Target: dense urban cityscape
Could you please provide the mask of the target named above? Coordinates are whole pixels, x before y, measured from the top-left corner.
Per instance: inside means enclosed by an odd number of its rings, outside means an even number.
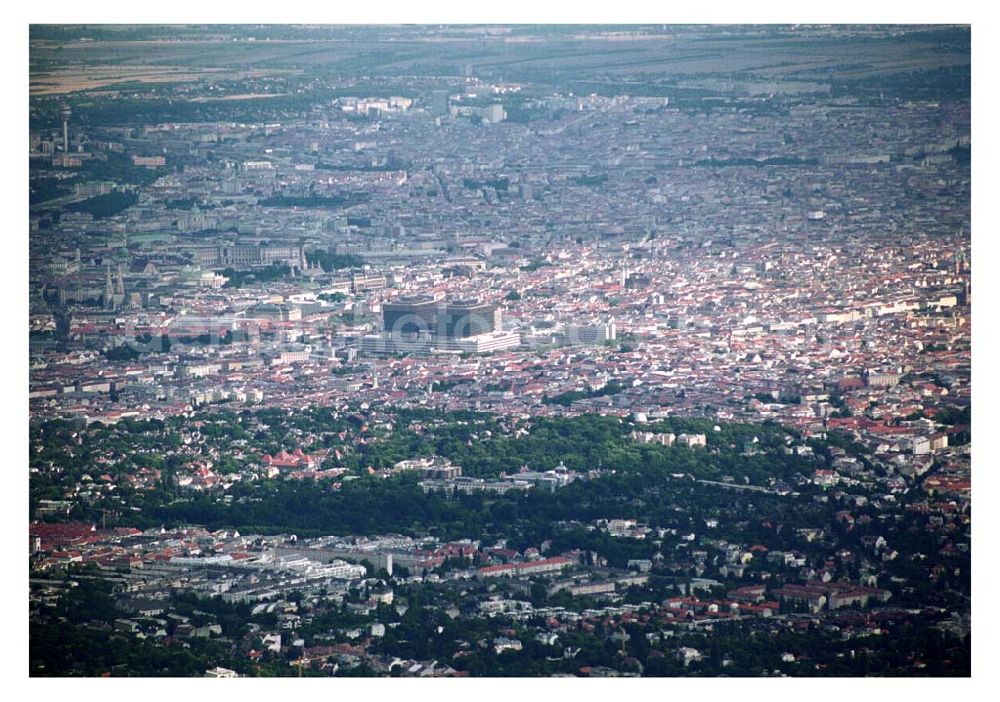
[[[968,26],[290,26],[32,25],[30,30],[29,259],[30,676],[359,677],[970,676],[971,450],[970,32]]]

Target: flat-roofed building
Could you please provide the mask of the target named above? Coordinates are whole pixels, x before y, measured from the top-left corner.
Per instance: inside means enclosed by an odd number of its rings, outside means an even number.
[[[382,305],[383,329],[393,335],[417,335],[423,333],[429,334],[435,332],[437,325],[437,314],[438,302],[432,298],[410,298],[393,302],[387,302]]]
[[[501,330],[502,319],[499,307],[494,304],[472,301],[442,302],[429,297],[419,297],[384,303],[382,307],[383,331],[382,335],[370,335],[363,338],[362,349],[370,353],[486,353],[520,346],[520,335]]]
[[[442,304],[439,309],[437,320],[437,332],[439,336],[450,338],[464,338],[498,331],[498,307],[493,304],[488,304],[475,301],[461,301]]]

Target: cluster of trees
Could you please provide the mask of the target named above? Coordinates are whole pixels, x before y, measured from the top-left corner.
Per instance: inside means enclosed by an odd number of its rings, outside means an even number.
[[[326,271],[354,268],[360,268],[364,263],[363,259],[353,254],[337,254],[324,250],[318,250],[306,253],[306,259],[311,264],[318,264]]]
[[[63,208],[68,211],[89,213],[96,219],[100,219],[113,216],[134,205],[138,199],[137,193],[130,191],[123,192],[115,191],[107,194],[100,195],[78,202],[66,204]]]
[[[943,424],[950,425],[967,425],[971,424],[971,405],[963,407],[948,407],[938,410],[934,415],[934,420]]]
[[[131,635],[80,624],[67,624],[51,620],[30,624],[29,641],[30,676],[79,676],[96,677],[105,675],[135,677],[200,677],[216,664],[238,669],[245,667],[238,657],[232,655],[218,642],[205,639],[193,639],[187,646],[165,646],[150,639],[140,641]]]
[[[148,168],[134,165],[130,157],[124,154],[115,152],[107,152],[100,157],[84,161],[82,166],[73,168],[51,168],[46,164],[32,162],[30,167],[31,173],[37,173],[43,170],[65,174],[69,173],[81,179],[90,181],[99,180],[113,181],[122,184],[127,184],[138,186],[148,185],[167,172],[167,168]],[[77,113],[74,109],[74,120]]]
[[[54,178],[39,177],[33,178],[29,181],[29,204],[33,205],[39,203],[52,199],[67,195],[72,191],[66,185],[66,181],[60,178]]]
[[[801,469],[798,459],[772,448],[784,445],[785,430],[775,427],[728,424],[717,432],[700,420],[673,420],[658,429],[708,433],[708,449],[635,444],[627,435],[633,426],[613,417],[538,418],[532,421],[524,434],[500,426],[495,418],[468,413],[399,412],[392,426],[373,435],[368,428],[366,443],[352,444],[365,422],[356,416],[319,408],[293,414],[276,408],[252,412],[218,412],[201,416],[202,452],[214,446],[224,456],[229,441],[248,440],[260,451],[272,453],[297,447],[299,432],[316,434],[319,447],[342,449],[340,464],[357,473],[337,491],[328,483],[265,482],[231,487],[233,503],[226,507],[212,494],[197,495],[184,502],[175,502],[175,490],[166,488],[129,497],[141,510],[130,517],[145,526],[186,521],[216,526],[287,528],[332,533],[375,533],[389,529],[410,531],[437,527],[457,536],[481,533],[484,528],[503,528],[508,519],[540,514],[545,519],[657,516],[653,511],[637,509],[632,501],[654,487],[666,490],[670,475],[685,474],[716,480],[728,474],[741,482],[763,484],[775,477],[789,477]],[[69,422],[46,422],[32,428],[32,499],[57,499],[88,470],[88,462],[99,455],[124,455],[114,470],[119,477],[147,463],[144,452],[169,450],[181,443],[165,422],[123,422],[113,427],[92,427],[83,432]],[[523,465],[535,470],[551,470],[561,463],[575,471],[603,470],[605,477],[588,482],[578,482],[554,494],[490,496],[476,495],[452,499],[422,493],[413,474],[388,480],[368,478],[367,467],[388,468],[401,459],[438,454],[461,466],[465,475],[488,477],[516,473]],[[759,437],[762,453],[752,456],[739,455],[749,436]],[[528,539],[547,532],[541,524],[524,531]],[[694,483],[688,480],[670,488],[679,496]]]
[[[112,629],[116,619],[128,617],[128,613],[116,605],[115,584],[95,568],[86,566],[68,572],[68,581],[75,584],[64,589],[53,609],[44,608],[29,621],[29,670],[31,676],[80,676],[201,677],[205,671],[216,666],[230,668],[243,675],[275,676],[295,674],[284,661],[252,663],[235,645],[254,621],[264,625],[266,615],[251,616],[249,605],[227,603],[220,598],[206,598],[183,592],[176,592],[167,605],[173,611],[188,618],[195,627],[216,622],[221,625],[225,640],[192,638],[169,646],[150,638],[142,639]],[[166,633],[173,634],[177,622],[169,620]]]
[[[826,444],[813,440],[819,459],[805,459],[783,450],[793,434],[778,425],[714,424],[711,420],[675,419],[643,427],[659,431],[706,433],[706,448],[634,443],[627,434],[636,426],[615,417],[596,416],[541,418],[519,422],[468,412],[398,411],[389,427],[369,428],[363,416],[319,408],[299,412],[273,408],[199,415],[201,444],[182,447],[176,428],[183,419],[137,421],[125,420],[113,427],[82,428],[69,421],[36,422],[31,428],[31,508],[41,499],[59,499],[91,469],[96,457],[125,456],[110,471],[117,477],[119,501],[80,506],[69,517],[98,519],[100,507],[120,512],[114,523],[145,528],[192,523],[259,533],[335,534],[428,533],[444,538],[506,539],[512,547],[522,549],[550,541],[554,553],[581,547],[622,568],[632,559],[671,553],[684,533],[703,533],[707,519],[718,520],[712,536],[740,543],[761,543],[770,549],[797,550],[822,563],[834,544],[861,552],[863,535],[883,535],[901,554],[923,553],[923,559],[899,558],[882,566],[910,584],[900,602],[954,605],[952,592],[968,592],[968,556],[940,555],[943,535],[925,529],[926,517],[916,512],[886,523],[874,505],[853,509],[856,518],[868,516],[848,528],[834,516],[843,507],[813,487],[799,484],[800,497],[740,490],[695,479],[732,480],[735,487],[782,479],[797,485],[797,476],[820,466]],[[229,488],[227,505],[218,494],[181,491],[172,478],[188,456],[216,449],[225,457],[229,441],[247,441],[262,452],[294,448],[302,433],[315,434],[320,445],[344,448],[343,460],[332,462],[355,469],[349,479],[310,481],[261,480]],[[600,469],[600,477],[575,482],[555,492],[539,491],[447,496],[422,492],[414,472],[386,479],[368,475],[367,466],[388,467],[400,459],[439,454],[462,466],[465,475],[491,476],[514,473],[522,466],[545,470],[562,463],[577,471]],[[616,538],[587,528],[597,519],[630,518],[668,532],[647,542]],[[153,490],[134,491],[120,478],[142,467],[161,470],[161,482]],[[830,536],[813,544],[805,544],[796,529],[821,528]],[[241,463],[219,459],[215,461],[220,472],[239,471]],[[830,435],[832,444],[859,450],[838,435]],[[755,437],[757,452],[746,456],[742,449]],[[351,445],[362,430],[368,443]],[[940,565],[939,574],[928,580],[928,569]],[[843,577],[859,577],[847,565]]]
[[[310,195],[306,196],[276,195],[260,200],[258,204],[263,207],[293,207],[338,209],[353,206],[367,201],[371,197],[364,193],[350,193],[345,195],[329,196]]]
[[[866,639],[864,645],[823,627],[811,624],[806,630],[761,622],[720,622],[710,631],[668,630],[669,636],[646,638],[659,629],[636,621],[610,626],[598,622],[592,632],[580,626],[559,631],[554,644],[542,642],[534,636],[545,623],[541,617],[518,622],[502,616],[491,620],[463,617],[452,621],[442,613],[442,594],[422,585],[403,589],[411,601],[409,610],[401,617],[386,612],[387,620],[397,622],[375,646],[378,653],[404,658],[448,660],[450,665],[473,676],[549,676],[557,674],[581,674],[584,668],[603,668],[650,677],[681,676],[762,676],[778,672],[798,676],[859,676],[875,674],[912,675],[914,661],[933,661],[921,673],[927,675],[967,675],[969,671],[969,649],[958,637],[934,630],[931,622],[905,621],[894,627],[892,635]],[[546,597],[544,582],[531,583],[528,599],[542,598],[541,604],[560,606],[564,603],[595,605],[589,598],[572,598],[562,592]],[[522,643],[522,649],[495,654],[489,643],[501,633]],[[686,666],[676,652],[682,647],[696,648],[701,657]],[[784,652],[795,655],[794,663],[781,659]],[[460,657],[452,656],[457,647],[464,651]]]
[[[900,520],[885,522],[873,504],[853,511],[871,519],[848,526],[835,517],[841,507],[835,500],[740,491],[691,479],[733,477],[736,484],[791,477],[803,470],[802,459],[783,450],[795,434],[775,424],[715,424],[711,420],[677,419],[642,426],[648,430],[707,434],[705,448],[635,444],[627,435],[636,426],[617,418],[592,415],[514,421],[471,412],[397,411],[387,427],[366,428],[370,418],[323,408],[294,412],[272,407],[264,410],[202,414],[199,432],[208,445],[223,448],[230,439],[272,449],[293,446],[299,432],[316,434],[325,443],[364,433],[375,439],[353,453],[360,475],[343,481],[263,481],[231,487],[227,505],[218,495],[180,491],[170,477],[184,460],[169,450],[181,444],[175,430],[184,419],[124,421],[113,427],[80,428],[69,421],[33,424],[31,466],[59,465],[62,475],[43,470],[32,474],[32,498],[61,495],[62,479],[77,480],[97,456],[126,453],[129,457],[113,469],[121,474],[146,466],[162,471],[160,486],[139,494],[122,485],[119,497],[136,510],[122,510],[119,522],[147,528],[192,523],[253,533],[434,535],[444,539],[475,538],[490,543],[501,538],[518,551],[547,542],[552,554],[578,548],[622,569],[633,559],[677,558],[685,533],[705,533],[706,520],[715,519],[712,538],[802,553],[815,568],[823,565],[835,547],[865,553],[864,536],[880,534],[901,554],[923,554],[920,560],[905,556],[880,566],[906,587],[894,588],[894,603],[906,607],[936,606],[954,612],[956,592],[968,592],[969,557],[941,555],[942,535],[925,529],[926,515],[902,511]],[[646,641],[643,631],[628,631],[626,641],[609,641],[610,632],[563,632],[556,650],[523,636],[524,650],[497,655],[475,643],[497,634],[497,621],[445,617],[439,594],[430,589],[413,594],[406,615],[384,608],[379,620],[396,623],[376,645],[379,652],[402,657],[449,659],[459,639],[471,642],[468,654],[452,664],[474,675],[542,675],[577,672],[581,666],[603,666],[650,675],[729,674],[755,675],[776,670],[811,675],[910,669],[915,657],[938,656],[933,669],[949,675],[968,668],[967,644],[924,625],[906,624],[861,657],[844,659],[818,655],[832,640],[822,631],[798,633],[782,647],[803,660],[791,665],[755,648],[752,630],[659,643]],[[198,642],[185,651],[136,649],[148,663],[130,657],[128,637],[112,635],[93,645],[93,621],[114,616],[109,589],[94,586],[68,593],[60,616],[76,616],[62,633],[48,620],[33,625],[33,671],[106,672],[197,674],[217,663],[232,668],[219,641]],[[602,468],[601,477],[575,482],[559,490],[463,495],[424,494],[414,473],[383,479],[368,475],[364,468],[428,453],[446,456],[463,466],[465,474],[493,475],[526,466],[545,469],[563,462],[576,469]],[[227,636],[241,636],[248,615],[237,606],[177,597],[177,611],[221,623]],[[642,540],[615,537],[592,526],[597,519],[634,519],[664,531]],[[523,595],[537,604],[581,609],[594,603],[563,592],[548,594],[546,582],[536,581]],[[657,576],[626,596],[632,601],[658,601],[674,589],[671,579]],[[360,623],[349,610],[332,608],[321,614],[312,632]],[[680,645],[702,649],[704,658],[687,668],[670,652]],[[779,581],[786,576],[777,565],[755,558],[750,571],[766,569]],[[837,577],[858,579],[857,562],[837,562]],[[823,538],[807,543],[796,531],[804,527],[823,529]],[[581,648],[574,658],[561,658],[563,645]],[[743,456],[743,448],[755,437],[759,453]],[[832,442],[857,450],[844,437],[832,436]],[[71,649],[87,647],[86,661]]]
[[[225,269],[220,273],[228,279],[223,288],[238,288],[253,284],[278,281],[288,277],[291,273],[290,267],[284,264],[274,264],[270,266],[249,270],[238,270],[230,268]]]
[[[378,621],[388,624],[384,637],[372,641],[371,653],[392,658],[443,661],[473,676],[548,676],[556,674],[581,674],[584,669],[598,667],[650,676],[761,676],[779,672],[797,676],[859,676],[875,674],[912,675],[917,660],[926,664],[918,673],[930,676],[967,676],[971,668],[968,642],[934,628],[934,621],[908,617],[889,624],[891,635],[858,640],[845,639],[839,631],[813,624],[804,629],[766,622],[720,622],[710,631],[671,630],[669,636],[647,638],[659,628],[634,621],[608,626],[598,621],[592,630],[580,625],[559,631],[555,643],[541,642],[534,634],[546,624],[541,617],[524,621],[466,616],[451,619],[443,610],[458,597],[453,587],[425,584],[396,585],[397,596],[408,605],[404,612],[381,604],[369,618],[352,612],[345,603],[327,603],[312,611],[312,621],[296,631],[310,646],[321,636]],[[67,589],[54,611],[32,619],[29,655],[31,675],[85,675],[198,676],[218,664],[248,676],[296,675],[288,663],[296,656],[294,650],[253,664],[242,653],[239,643],[251,621],[267,629],[275,625],[273,614],[250,615],[249,607],[177,592],[167,606],[196,625],[220,623],[224,639],[189,639],[184,646],[137,639],[110,629],[115,618],[124,614],[114,608],[110,583],[90,575],[78,578],[79,587]],[[549,596],[544,580],[530,582],[524,595],[516,592],[522,585],[500,583],[500,589],[542,605],[578,608],[597,604],[589,598],[572,598],[562,591]],[[521,641],[522,650],[495,654],[490,644],[499,634]],[[676,653],[681,646],[699,650],[700,658],[686,667]],[[346,600],[363,601],[366,593],[353,589]],[[348,674],[372,674],[364,666]],[[302,596],[293,592],[288,599],[299,603]],[[782,660],[783,653],[793,653],[795,661]]]
[[[141,526],[188,523],[269,533],[292,531],[304,536],[323,534],[432,533],[444,538],[506,538],[514,547],[523,548],[552,540],[555,551],[585,547],[623,568],[631,558],[651,558],[653,546],[587,532],[583,527],[560,529],[554,525],[567,522],[589,523],[600,518],[629,518],[683,532],[702,529],[706,517],[728,515],[730,524],[750,515],[776,515],[786,529],[778,533],[763,520],[745,522],[741,527],[719,526],[718,536],[742,540],[754,537],[777,547],[800,547],[793,528],[832,523],[832,507],[805,501],[791,501],[771,494],[726,492],[720,507],[720,488],[670,476],[678,469],[668,462],[659,466],[638,464],[630,469],[589,481],[578,481],[554,493],[539,491],[501,495],[472,494],[447,498],[437,493],[423,494],[416,475],[406,474],[388,479],[363,477],[343,482],[339,491],[327,482],[268,482],[231,487],[232,503],[225,505],[209,494],[189,495],[179,502],[152,493],[136,499],[142,510],[130,518]],[[706,455],[689,451],[692,469]]]
[[[576,400],[615,395],[626,389],[626,387],[617,381],[610,381],[600,389],[594,390],[588,390],[570,391],[551,397],[546,396],[542,398],[543,404],[557,404],[565,406],[569,406]]]
[[[113,361],[128,362],[137,359],[141,354],[140,352],[128,344],[123,344],[102,351],[102,355],[107,359]]]

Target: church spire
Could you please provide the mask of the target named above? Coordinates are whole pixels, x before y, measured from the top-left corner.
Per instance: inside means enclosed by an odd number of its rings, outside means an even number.
[[[104,298],[104,305],[106,309],[112,309],[114,305],[114,292],[113,288],[110,264],[106,264],[106,274]]]

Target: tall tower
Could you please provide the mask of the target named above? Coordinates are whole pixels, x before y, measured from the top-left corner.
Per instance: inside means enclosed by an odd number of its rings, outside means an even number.
[[[112,280],[110,264],[106,264],[106,275],[104,299],[104,307],[109,310],[114,308],[114,292]]]
[[[59,110],[63,120],[63,144],[64,148],[63,150],[64,154],[68,154],[69,151],[68,146],[68,121],[72,113],[70,108],[67,103],[62,103]]]
[[[119,262],[117,269],[117,276],[115,282],[115,292],[116,296],[120,296],[123,298],[125,294],[124,284],[124,280],[122,266]]]

